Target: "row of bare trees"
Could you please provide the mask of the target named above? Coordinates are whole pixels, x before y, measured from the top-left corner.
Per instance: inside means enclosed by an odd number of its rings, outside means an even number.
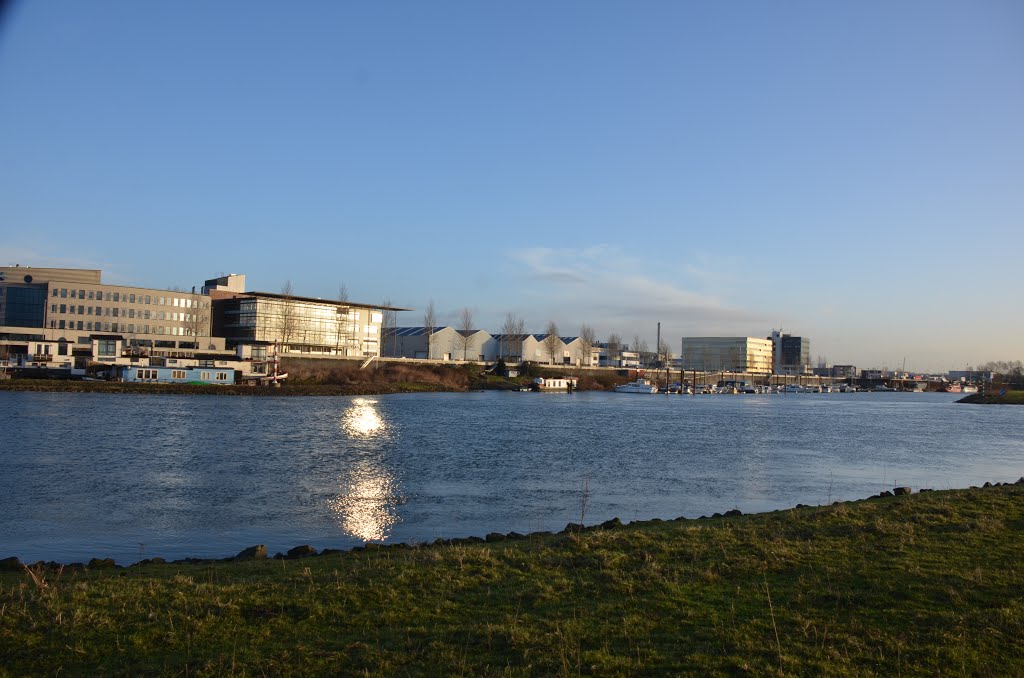
[[[508,312],[500,331],[502,344],[499,351],[502,358],[522,358],[522,348],[525,331],[525,320],[515,313]],[[281,294],[285,302],[280,305],[277,328],[284,343],[288,343],[293,339],[298,321],[295,306],[288,301],[294,294],[293,283],[288,279],[282,286]],[[593,349],[600,345],[595,330],[585,322],[580,328],[577,340],[579,363],[586,366],[592,364]],[[458,324],[459,344],[464,360],[468,360],[468,353],[472,346],[474,315],[472,309],[465,307],[460,312]],[[391,300],[386,298],[382,303],[381,341],[385,344],[389,341],[396,341],[397,319],[396,311],[390,310]],[[562,345],[557,324],[550,320],[545,331],[544,347],[551,363],[560,362],[558,352]],[[427,338],[427,357],[432,357],[432,338],[438,327],[438,317],[434,301],[430,300],[423,314],[423,324]],[[607,339],[607,348],[614,353],[631,348],[642,355],[649,352],[646,342],[639,335],[635,335],[631,346],[624,344],[620,335],[613,333]],[[349,293],[346,284],[340,283],[336,300],[342,303],[349,301]],[[669,350],[666,342],[659,347],[659,357],[668,355]],[[337,342],[341,342],[341,329],[339,325]]]

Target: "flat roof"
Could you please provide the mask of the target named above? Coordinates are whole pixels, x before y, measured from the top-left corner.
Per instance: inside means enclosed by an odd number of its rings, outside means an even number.
[[[409,308],[386,306],[379,304],[369,304],[347,301],[342,301],[301,296],[297,295],[286,295],[278,293],[251,291],[247,291],[243,293],[236,293],[235,298],[254,297],[260,297],[276,299],[300,301],[312,303],[319,303],[342,307],[342,306],[393,311],[412,311],[416,309]]]

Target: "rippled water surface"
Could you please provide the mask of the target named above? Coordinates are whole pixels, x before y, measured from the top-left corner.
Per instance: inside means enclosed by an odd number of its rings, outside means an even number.
[[[860,498],[897,485],[943,488],[1017,479],[1024,474],[1024,407],[959,405],[947,394],[811,394],[755,396],[646,396],[600,393],[554,394],[497,393],[427,394],[368,397],[240,397],[22,393],[0,392],[0,556],[67,561],[109,556],[124,564],[145,557],[223,557],[260,542],[272,553],[303,543],[340,549],[370,541],[421,541],[494,532],[556,530],[579,520],[584,486],[588,500],[583,520],[589,524],[617,516],[624,520],[699,515],[736,508],[750,512]]]

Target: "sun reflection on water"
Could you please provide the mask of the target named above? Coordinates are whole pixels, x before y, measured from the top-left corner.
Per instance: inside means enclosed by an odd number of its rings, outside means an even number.
[[[377,401],[368,399],[358,398],[353,401],[351,406],[343,413],[342,428],[351,435],[358,437],[373,437],[387,432],[387,424],[376,409]]]
[[[365,456],[346,469],[339,481],[339,495],[328,503],[344,532],[365,541],[384,541],[390,536],[391,528],[401,520],[397,508],[404,500],[396,477],[380,461],[380,451],[375,443],[385,441],[389,436],[390,428],[387,421],[379,413],[376,400],[359,398],[354,400],[342,415],[341,428],[351,438],[368,445],[373,449],[363,450],[374,453]]]
[[[331,508],[337,515],[342,529],[348,534],[366,541],[382,541],[388,538],[393,527],[401,520],[396,507],[404,501],[395,479],[382,469],[369,466],[363,466],[353,472],[348,480],[343,482],[339,496],[331,502]]]

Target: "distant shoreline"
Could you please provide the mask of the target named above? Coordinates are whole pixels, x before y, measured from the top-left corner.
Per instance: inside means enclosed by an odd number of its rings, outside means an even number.
[[[285,397],[290,396],[354,396],[425,392],[450,392],[460,390],[438,384],[402,383],[308,384],[284,384],[279,387],[257,386],[188,384],[162,384],[42,379],[0,380],[0,391],[82,393],[188,395]]]

